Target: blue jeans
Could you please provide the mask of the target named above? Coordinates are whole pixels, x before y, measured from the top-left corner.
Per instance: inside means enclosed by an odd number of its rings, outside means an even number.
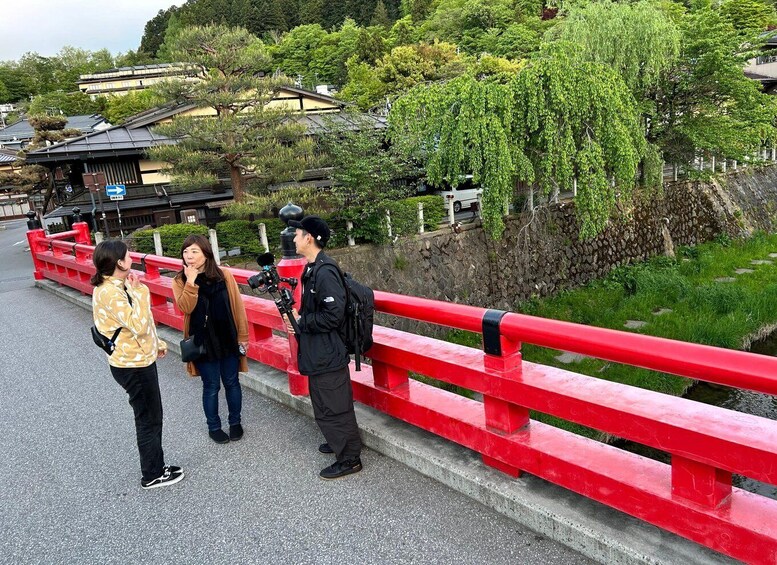
[[[218,395],[220,388],[220,383],[223,382],[229,415],[228,421],[230,425],[241,424],[242,392],[238,377],[239,361],[238,356],[230,356],[216,361],[201,361],[195,362],[196,367],[201,376],[203,384],[203,407],[209,431],[220,430],[222,425],[218,412]]]

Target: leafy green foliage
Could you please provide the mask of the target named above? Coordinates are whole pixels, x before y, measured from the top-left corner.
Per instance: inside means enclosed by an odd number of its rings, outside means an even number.
[[[216,224],[216,229],[219,245],[225,249],[240,248],[242,254],[256,255],[265,251],[260,242],[258,228],[255,222],[251,222],[246,220],[227,220]]]
[[[543,195],[550,195],[557,186],[564,190],[572,190],[574,177],[578,178],[578,195],[576,199],[576,210],[581,223],[580,235],[585,238],[593,236],[604,228],[616,203],[616,192],[626,198],[635,184],[637,169],[645,150],[646,145],[634,98],[619,75],[609,67],[570,56],[563,46],[552,45],[544,55],[520,72],[511,85],[515,102],[512,138],[515,142],[516,173],[520,180],[536,183]],[[488,201],[484,196],[484,208]]]
[[[326,160],[332,166],[330,176],[335,182],[331,193],[340,208],[358,208],[363,215],[370,215],[373,211],[385,209],[386,203],[407,197],[413,188],[402,180],[417,176],[417,171],[412,162],[386,143],[384,130],[375,128],[376,122],[370,119],[361,118],[357,115],[351,115],[349,121],[356,124],[356,128],[340,126],[333,122],[328,132],[320,136],[320,144]]]
[[[702,7],[683,16],[681,22],[682,41],[679,58],[672,70],[663,80],[655,97],[656,117],[648,127],[647,138],[662,148],[665,160],[672,162],[685,162],[693,156],[693,149],[698,148],[710,153],[740,160],[776,137],[774,127],[777,114],[777,102],[774,97],[761,93],[759,84],[744,75],[743,69],[747,62],[758,54],[758,49],[769,36],[735,28],[722,11],[711,7]]]
[[[621,3],[608,0],[601,0],[596,2],[572,4],[565,19],[550,32],[556,40],[574,43],[577,54],[584,59],[606,65],[617,71],[634,94],[639,97],[650,91],[675,63],[680,51],[680,29],[667,12],[651,0],[642,0],[632,3]]]
[[[130,92],[120,96],[112,96],[107,99],[106,106],[102,113],[105,118],[113,125],[117,125],[122,123],[128,118],[146,110],[153,108],[163,102],[162,98],[152,89]]]
[[[163,250],[163,255],[167,257],[180,257],[181,247],[186,237],[193,234],[199,235],[208,236],[208,226],[192,224],[170,224],[161,226],[155,229],[139,230],[135,231],[129,238],[128,243],[134,250],[143,253],[154,253],[155,249],[153,239],[153,231],[159,231]]]
[[[59,91],[36,96],[32,101],[27,112],[32,115],[51,114],[60,114],[66,116],[85,115],[89,115],[97,113],[101,110],[100,104],[94,101],[87,95],[79,91],[66,93]]]
[[[346,221],[351,221],[353,225],[352,235],[357,243],[389,244],[397,237],[405,237],[417,234],[419,229],[418,212],[418,203],[424,203],[424,230],[429,231],[437,230],[446,215],[443,199],[438,195],[431,196],[413,197],[387,202],[380,208],[371,207],[365,208],[349,207],[329,216],[330,227],[334,227],[334,234],[330,247],[347,245]],[[387,211],[391,219],[391,236],[389,236]]]
[[[485,187],[483,197],[483,226],[493,238],[498,238],[503,229],[502,212],[505,201],[511,196],[515,172],[514,159],[514,142],[511,138],[514,105],[513,89],[492,81],[478,81],[469,76],[462,76],[445,84],[416,89],[397,101],[390,116],[390,138],[399,150],[425,160],[427,180],[435,187],[446,183],[456,187],[465,174],[473,173],[473,182]]]
[[[356,102],[359,107],[365,110],[385,101],[387,97],[392,98],[421,83],[449,79],[461,74],[467,69],[465,58],[457,53],[456,45],[436,41],[430,44],[423,43],[397,46],[377,61],[375,65],[371,65],[354,57],[348,60],[348,83],[341,93],[342,98]]]

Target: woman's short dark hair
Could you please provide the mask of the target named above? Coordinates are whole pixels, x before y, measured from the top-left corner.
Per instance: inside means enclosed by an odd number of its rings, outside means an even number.
[[[205,263],[203,268],[203,272],[206,278],[212,281],[224,280],[223,273],[216,263],[215,257],[209,240],[203,235],[193,234],[186,237],[181,248],[180,255],[183,260],[184,250],[192,245],[197,245],[202,251],[205,258]],[[176,276],[182,278],[185,276],[183,267]]]
[[[93,263],[96,269],[96,273],[91,277],[90,281],[93,286],[100,286],[104,281],[105,277],[112,276],[117,266],[118,261],[124,259],[128,250],[127,244],[120,240],[113,239],[103,241],[96,246],[92,258]]]

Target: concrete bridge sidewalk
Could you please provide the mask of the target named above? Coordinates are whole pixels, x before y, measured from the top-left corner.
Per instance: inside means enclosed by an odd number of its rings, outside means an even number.
[[[177,485],[151,491],[141,490],[132,414],[123,390],[111,378],[104,356],[89,340],[90,312],[34,286],[28,252],[24,261],[24,225],[16,222],[0,233],[0,407],[0,563],[140,563],[163,562],[202,563],[588,563],[586,558],[443,485],[373,450],[365,450],[363,473],[337,481],[323,482],[316,475],[330,460],[316,451],[321,438],[313,421],[247,388],[244,393],[244,440],[220,446],[209,440],[200,402],[201,382],[186,376],[181,361],[172,353],[159,366],[165,415],[164,444],[167,462],[185,467],[186,479]]]

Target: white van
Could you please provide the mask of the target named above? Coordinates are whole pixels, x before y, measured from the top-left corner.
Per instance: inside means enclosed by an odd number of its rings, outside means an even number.
[[[453,198],[453,204],[454,212],[457,213],[465,208],[470,209],[478,200],[478,196],[483,194],[483,188],[475,185],[472,180],[473,175],[465,175],[457,187],[453,188],[448,185],[440,189],[436,189],[430,186],[426,189],[443,196],[447,210],[449,198]]]

